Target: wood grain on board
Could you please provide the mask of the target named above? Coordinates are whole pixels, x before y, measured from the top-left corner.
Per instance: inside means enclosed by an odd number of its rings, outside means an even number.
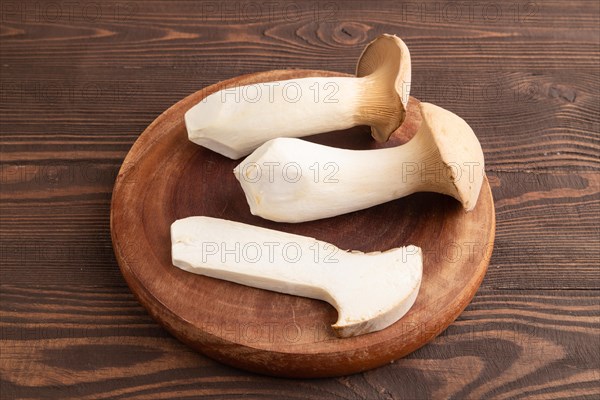
[[[476,208],[467,214],[455,199],[433,193],[420,193],[411,197],[331,218],[298,224],[284,224],[264,220],[249,213],[246,198],[231,172],[240,161],[231,160],[188,141],[184,120],[184,113],[207,96],[223,88],[309,77],[333,77],[334,73],[324,71],[294,70],[256,73],[224,81],[188,96],[165,111],[140,136],[125,159],[114,186],[111,207],[111,234],[116,257],[123,275],[132,291],[149,313],[175,336],[196,349],[227,364],[275,376],[309,378],[346,375],[381,366],[397,359],[424,345],[455,319],[471,300],[485,276],[494,242],[495,218],[493,200],[487,179],[483,181]],[[366,252],[379,251],[411,245],[419,246],[423,254],[423,277],[416,302],[402,319],[385,330],[340,340],[329,326],[335,323],[334,309],[323,302],[261,290],[206,277],[191,275],[172,266],[170,227],[175,220],[198,215],[215,217],[319,239],[340,248]],[[347,148],[378,148],[398,146],[413,137],[421,125],[418,99],[410,98],[406,119],[385,144],[376,143],[361,128],[313,136],[307,139],[323,144]],[[233,338],[221,330],[222,326],[241,326],[245,335]],[[417,334],[411,327],[425,322],[435,327],[426,334]],[[219,244],[222,255],[235,243]]]
[[[96,3],[33,1],[3,1],[0,19],[1,243],[0,294],[2,398],[193,397],[198,394],[227,397],[248,393],[256,398],[269,397],[407,398],[438,397],[473,398],[555,397],[598,398],[598,330],[600,243],[599,119],[600,5],[597,1],[473,2],[458,13],[448,2],[344,1],[318,2],[278,2],[272,13],[242,12],[245,2],[221,2],[139,1]],[[212,361],[189,350],[152,322],[125,286],[111,249],[109,219],[112,185],[127,151],[146,126],[168,107],[201,87],[242,74],[284,68],[327,69],[350,74],[363,45],[380,33],[396,33],[409,44],[413,62],[413,95],[458,113],[472,125],[484,148],[488,175],[497,209],[496,245],[482,288],[467,311],[440,337],[406,359],[372,371],[344,378],[315,381],[288,381],[247,374]]]
[[[351,399],[392,398],[400,393],[406,398],[511,398],[527,396],[562,398],[597,394],[598,373],[594,370],[600,353],[597,344],[600,297],[595,291],[532,290],[481,290],[455,323],[431,343],[408,356],[385,367],[346,377],[314,380],[290,380],[249,374],[201,356],[172,337],[152,320],[125,286],[91,287],[39,286],[34,288],[6,285],[2,287],[2,324],[3,356],[0,360],[3,394],[10,398],[34,397],[87,399],[110,398],[185,398],[200,394],[227,397],[245,394],[249,398],[336,398]],[[243,334],[232,325],[226,328],[231,336]],[[416,328],[424,334],[433,327],[422,325]]]

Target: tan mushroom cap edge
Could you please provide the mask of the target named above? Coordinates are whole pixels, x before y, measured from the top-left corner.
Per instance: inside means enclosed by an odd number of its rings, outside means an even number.
[[[357,64],[356,73],[357,78],[371,76],[373,80],[374,91],[380,91],[380,96],[368,95],[375,104],[381,103],[381,115],[375,116],[376,121],[370,126],[373,138],[381,142],[387,141],[391,135],[403,122],[405,118],[409,97],[411,77],[411,61],[409,49],[403,41],[395,35],[383,34],[367,45],[363,51]]]

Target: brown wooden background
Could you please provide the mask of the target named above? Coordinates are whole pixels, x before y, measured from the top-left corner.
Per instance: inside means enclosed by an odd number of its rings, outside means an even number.
[[[312,1],[303,2],[130,1],[82,2],[56,1],[3,1],[1,7],[1,200],[0,397],[80,399],[124,398],[193,398],[197,397],[390,399],[443,398],[598,398],[600,394],[600,199],[599,124],[600,102],[600,6],[596,0],[488,2]],[[448,108],[467,119],[481,140],[497,209],[497,240],[489,270],[478,295],[456,323],[430,345],[386,367],[344,378],[305,381],[268,378],[229,368],[189,350],[154,323],[134,299],[121,277],[111,248],[109,214],[112,185],[120,164],[137,136],[161,111],[201,87],[241,74],[272,69],[296,68],[327,69],[350,73],[363,46],[380,33],[396,33],[404,39],[413,53],[413,96]]]

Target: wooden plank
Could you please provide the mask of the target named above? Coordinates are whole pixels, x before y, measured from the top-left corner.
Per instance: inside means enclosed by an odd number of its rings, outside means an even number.
[[[237,2],[221,5],[217,2],[138,2],[98,4],[98,17],[80,5],[37,2],[9,3],[3,10],[2,80],[2,161],[10,165],[41,165],[52,160],[122,159],[137,135],[165,108],[202,87],[240,74],[275,68],[309,68],[353,72],[358,55],[367,42],[382,32],[396,32],[407,41],[413,57],[413,95],[450,109],[471,122],[485,149],[488,167],[501,170],[599,170],[599,121],[598,39],[594,32],[600,22],[598,2],[583,0],[575,2],[528,2],[492,3],[409,2],[401,5],[391,1],[379,2],[273,3],[271,10],[262,3]]]
[[[540,75],[529,72],[482,72],[473,77],[472,71],[447,71],[442,73],[415,70],[412,93],[418,98],[444,107],[462,116],[473,128],[482,143],[488,169],[507,171],[529,171],[600,170],[600,139],[596,133],[600,130],[598,97],[600,82],[593,73],[547,72]],[[135,81],[107,82],[88,75],[86,79],[73,81],[70,77],[29,81],[4,80],[3,106],[0,112],[3,120],[1,144],[3,151],[1,167],[6,170],[17,167],[26,169],[47,168],[47,164],[74,162],[93,163],[100,159],[116,163],[123,158],[135,139],[155,117],[178,100],[203,87],[202,80]],[[204,76],[204,83],[218,82],[217,76]]]
[[[600,179],[597,173],[570,174],[536,173],[511,173],[493,172],[489,174],[496,206],[497,226],[496,240],[489,270],[483,283],[484,287],[534,289],[554,288],[573,289],[600,289],[600,227],[598,223],[600,215]]]
[[[194,352],[174,339],[152,321],[125,287],[79,286],[3,286],[0,313],[2,392],[6,398],[60,397],[65,399],[142,398],[186,398],[203,394],[211,396],[244,396],[250,398],[337,398],[345,399],[390,398],[491,398],[505,399],[519,397],[555,398],[570,396],[600,396],[599,373],[600,296],[595,291],[499,291],[481,290],[459,320],[430,344],[406,358],[376,370],[342,378],[305,381],[277,379],[245,373],[220,364]],[[432,326],[411,327],[418,334],[425,334]],[[223,327],[235,336],[237,327]]]
[[[289,67],[290,60],[299,68],[330,69],[343,63],[351,67],[365,42],[383,32],[396,32],[409,39],[408,44],[415,56],[415,69],[446,69],[449,56],[456,67],[512,70],[563,69],[567,58],[571,68],[595,70],[599,55],[593,34],[598,24],[598,3],[587,0],[565,3],[554,0],[542,2],[478,3],[462,2],[460,7],[447,2],[428,1],[399,4],[393,1],[383,1],[375,5],[362,1],[338,2],[283,2],[264,3],[236,2],[232,3],[202,2],[133,1],[122,5],[111,3],[91,10],[84,5],[69,7],[30,1],[5,7],[3,13],[4,35],[8,40],[2,51],[3,63],[14,66],[16,60],[34,64],[41,59],[47,62],[42,68],[62,66],[72,60],[78,60],[77,68],[109,63],[114,68],[140,68],[140,60],[146,65],[172,65],[172,58],[201,56],[208,68],[239,68],[238,61],[249,71],[267,70],[277,66]],[[340,57],[339,49],[353,48],[353,53]],[[482,47],[486,48],[485,57],[481,52]]]
[[[41,170],[28,169],[10,174],[11,183],[5,184],[0,209],[2,243],[0,257],[3,266],[0,270],[0,282],[7,284],[62,282],[72,284],[122,284],[123,280],[119,272],[112,250],[108,218],[113,178],[118,166],[109,164],[84,164],[81,170],[74,163],[70,167]],[[517,173],[488,171],[496,207],[497,222],[495,247],[483,286],[489,288],[526,289],[600,289],[600,228],[597,222],[600,215],[600,179],[596,173]],[[483,243],[459,243],[460,257],[470,257],[477,251],[490,251]],[[457,257],[453,249],[440,248],[435,257]]]
[[[12,285],[0,287],[1,398],[196,398],[199,393],[216,398],[420,398],[599,398],[599,357],[599,219],[600,82],[598,78],[600,3],[594,0],[516,2],[384,1],[279,2],[143,1],[89,3],[31,1],[4,2],[0,8],[0,184],[0,282]],[[111,188],[120,164],[138,134],[167,107],[202,87],[240,74],[279,68],[311,68],[353,73],[355,60],[366,42],[383,32],[395,32],[406,40],[413,56],[413,95],[456,112],[471,123],[481,140],[496,203],[498,225],[495,250],[482,290],[460,320],[435,342],[405,359],[382,369],[340,379],[315,381],[276,380],[243,373],[199,356],[170,337],[149,319],[124,285],[112,254],[108,221]]]

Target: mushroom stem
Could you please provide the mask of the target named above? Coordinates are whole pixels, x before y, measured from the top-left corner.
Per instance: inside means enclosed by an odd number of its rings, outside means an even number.
[[[419,291],[422,275],[422,250],[414,245],[380,252],[367,253],[343,251],[331,244],[311,238],[210,217],[189,217],[174,222],[171,227],[172,259],[174,265],[186,271],[264,289],[326,301],[338,310],[338,319],[333,328],[338,336],[347,337],[381,330],[395,322],[411,308]]]
[[[392,133],[404,120],[408,98],[411,73],[409,52],[405,44],[397,37],[390,35],[383,35],[368,45],[359,59],[356,77],[318,77],[259,83],[220,90],[206,97],[185,113],[185,121],[189,139],[193,142],[233,159],[245,156],[265,142],[277,137],[300,137],[318,133],[345,129],[359,125],[371,125],[373,137],[379,141],[386,141]]]
[[[358,112],[361,98],[367,84],[367,78],[333,77],[328,78],[314,77],[256,84],[231,88],[214,93],[188,111],[184,116],[190,140],[196,143],[233,159],[237,159],[248,154],[266,141],[279,137],[293,137],[306,136],[314,133],[345,129],[358,125],[362,115]]]
[[[234,172],[244,191],[252,214],[278,222],[302,222],[334,216],[366,208],[422,191],[442,193],[457,198],[467,211],[474,209],[483,180],[484,168],[483,153],[475,135],[465,121],[448,111],[427,103],[421,103],[422,125],[413,139],[404,145],[387,149],[359,151],[333,148],[296,139],[275,139],[264,144],[237,166]]]

